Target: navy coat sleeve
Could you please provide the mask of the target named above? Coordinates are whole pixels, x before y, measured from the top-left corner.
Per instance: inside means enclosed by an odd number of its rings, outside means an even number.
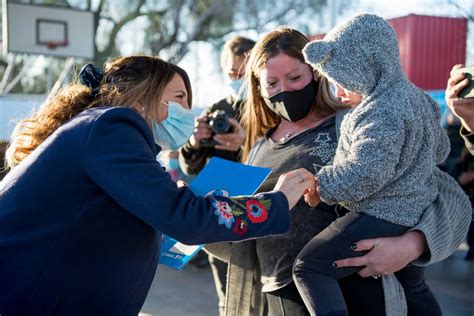
[[[97,117],[90,131],[86,144],[85,167],[91,179],[117,203],[124,209],[159,231],[187,244],[197,244],[221,241],[234,241],[272,234],[285,233],[289,227],[288,201],[281,192],[271,192],[251,197],[228,198],[224,197],[196,197],[189,188],[178,188],[167,173],[162,170],[160,164],[156,161],[152,134],[145,122],[135,111],[125,108],[115,108]]]

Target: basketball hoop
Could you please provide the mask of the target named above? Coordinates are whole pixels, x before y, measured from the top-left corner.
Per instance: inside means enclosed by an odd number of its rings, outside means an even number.
[[[3,50],[8,53],[34,54],[67,58],[72,56],[89,60],[94,60],[96,51],[95,40],[96,24],[95,26],[96,12],[66,7],[42,4],[46,1],[10,1],[0,1],[0,7],[2,7],[3,18],[0,18],[3,32]]]
[[[58,47],[63,47],[68,46],[68,43],[64,41],[47,41],[47,45],[48,49],[53,50],[57,48]]]

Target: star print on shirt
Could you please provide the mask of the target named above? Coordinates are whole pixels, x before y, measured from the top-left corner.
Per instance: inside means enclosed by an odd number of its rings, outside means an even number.
[[[309,154],[310,156],[314,156],[320,160],[321,164],[325,165],[330,162],[333,158],[337,147],[337,143],[333,143],[329,133],[318,133],[316,138],[315,138],[314,142],[318,144],[315,148],[313,148]]]
[[[318,133],[317,138],[313,141],[315,142],[323,144],[326,144],[331,141],[331,139],[329,133]]]

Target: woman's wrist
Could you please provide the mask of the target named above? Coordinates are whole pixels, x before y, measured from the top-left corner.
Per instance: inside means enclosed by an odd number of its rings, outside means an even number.
[[[409,251],[411,259],[411,261],[415,261],[423,255],[427,249],[427,244],[425,236],[422,232],[417,230],[412,230],[414,231],[409,231],[404,234],[403,236],[405,245],[406,245]]]

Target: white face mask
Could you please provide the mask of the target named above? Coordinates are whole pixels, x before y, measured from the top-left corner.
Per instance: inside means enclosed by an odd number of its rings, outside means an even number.
[[[241,101],[245,99],[247,95],[247,86],[245,80],[241,79],[236,79],[238,80],[231,80],[229,84],[230,90],[231,88],[231,93],[234,98],[239,101]]]
[[[152,122],[152,128],[155,141],[164,150],[176,150],[186,143],[194,131],[195,123],[195,118],[194,114],[190,109],[186,109],[178,103],[169,100],[168,105],[168,115],[166,119],[159,123],[154,120]]]

